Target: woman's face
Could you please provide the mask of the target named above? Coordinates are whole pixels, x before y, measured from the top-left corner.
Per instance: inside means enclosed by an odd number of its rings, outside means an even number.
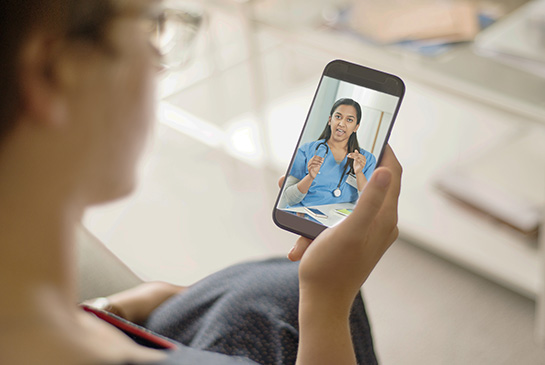
[[[80,62],[75,64],[76,73],[68,103],[68,118],[72,126],[71,137],[76,145],[75,151],[80,160],[80,186],[85,200],[90,203],[105,201],[125,195],[132,191],[135,184],[136,164],[144,143],[154,115],[155,54],[149,42],[149,37],[138,19],[126,17],[114,21],[108,32],[108,43],[113,51],[111,54],[94,50],[83,51],[76,56]]]
[[[341,105],[337,107],[332,116],[329,117],[329,123],[331,130],[331,137],[334,141],[339,142],[347,142],[350,136],[358,130],[359,126],[357,123],[357,115],[355,107],[350,105]]]

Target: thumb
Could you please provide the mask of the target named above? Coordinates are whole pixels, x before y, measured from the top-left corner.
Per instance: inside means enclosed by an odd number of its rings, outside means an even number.
[[[310,245],[312,242],[312,240],[302,236],[297,239],[297,240],[295,244],[288,254],[287,258],[293,261],[297,261],[301,260],[302,257],[306,250]]]
[[[281,188],[283,184],[285,179],[285,175],[283,175],[279,178],[278,183],[278,187]]]
[[[388,169],[383,167],[376,170],[370,180],[366,185],[363,190],[353,213],[345,219],[346,225],[351,225],[350,229],[352,229],[357,232],[365,232],[380,210],[386,197],[392,178],[392,172]]]

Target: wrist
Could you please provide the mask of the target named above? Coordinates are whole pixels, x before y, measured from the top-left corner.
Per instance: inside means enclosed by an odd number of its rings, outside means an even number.
[[[320,314],[320,318],[333,318],[340,320],[348,318],[355,296],[347,293],[332,293],[326,290],[317,290],[305,288],[300,288],[300,298],[299,302],[301,310],[301,315],[309,315],[313,317],[317,314]]]
[[[122,318],[126,318],[126,316],[122,309],[118,306],[113,303],[112,303],[110,299],[105,297],[99,297],[88,303],[89,306],[99,310],[106,311]]]
[[[356,364],[354,351],[351,338],[349,316],[350,310],[338,305],[333,301],[323,300],[314,300],[301,294],[300,300],[299,315],[299,346],[297,358],[297,364],[330,364],[334,363],[349,364]]]

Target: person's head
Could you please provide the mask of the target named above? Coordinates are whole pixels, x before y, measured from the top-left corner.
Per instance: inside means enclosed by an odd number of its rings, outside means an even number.
[[[341,98],[334,103],[331,109],[327,124],[319,138],[328,141],[332,139],[336,142],[342,142],[346,143],[348,149],[347,152],[359,151],[359,144],[357,138],[357,130],[359,129],[362,115],[360,104],[351,98]]]
[[[14,183],[21,179],[39,176],[43,184],[57,185],[68,195],[85,205],[111,199],[126,194],[133,189],[136,162],[153,116],[155,60],[156,54],[150,44],[149,21],[155,1],[135,0],[3,0],[0,4],[0,60],[0,84],[3,88],[0,98],[0,175],[12,177]],[[18,166],[17,172],[9,167]]]

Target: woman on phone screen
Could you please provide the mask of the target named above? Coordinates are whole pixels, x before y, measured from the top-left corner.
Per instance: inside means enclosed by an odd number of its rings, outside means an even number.
[[[350,98],[343,98],[336,101],[333,105],[326,125],[318,140],[304,144],[298,150],[288,177],[280,206],[280,208],[306,206],[312,206],[341,203],[355,202],[375,169],[376,165],[376,159],[373,154],[359,147],[357,132],[360,126],[362,114],[360,104]]]

